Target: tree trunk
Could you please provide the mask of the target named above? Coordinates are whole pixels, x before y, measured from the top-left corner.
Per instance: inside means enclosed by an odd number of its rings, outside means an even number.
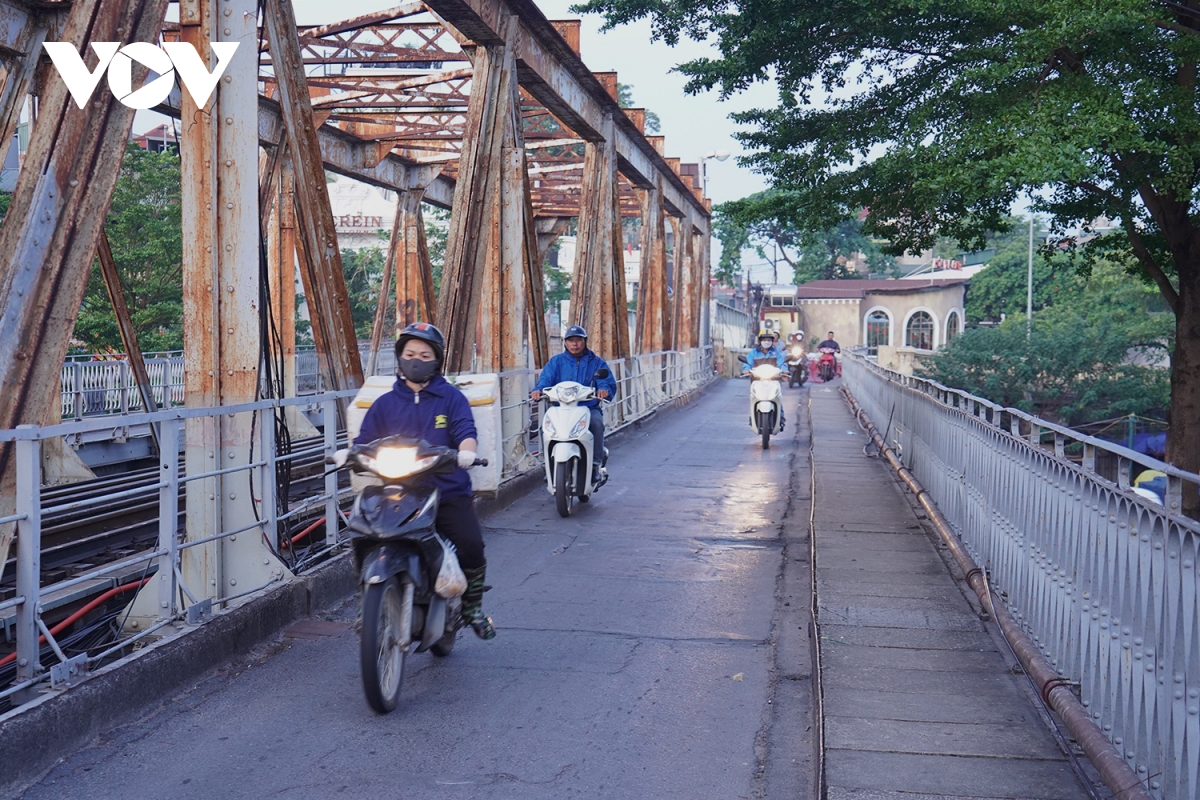
[[[1167,446],[1167,460],[1176,467],[1191,473],[1200,472],[1200,264],[1193,264],[1189,270],[1180,269],[1179,300],[1176,309],[1176,339],[1171,371],[1171,397],[1170,424]],[[1200,495],[1195,484],[1185,484],[1183,490],[1183,514],[1193,518],[1200,518]]]

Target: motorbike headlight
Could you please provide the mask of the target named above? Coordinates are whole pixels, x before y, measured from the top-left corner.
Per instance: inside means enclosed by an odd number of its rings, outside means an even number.
[[[559,389],[557,393],[559,401],[563,403],[572,403],[576,401],[578,394],[578,389],[571,387]]]
[[[581,435],[584,430],[588,427],[589,418],[585,417],[580,419],[572,428],[569,438],[575,438]]]
[[[754,368],[750,372],[753,377],[759,380],[770,380],[774,379],[780,375],[781,371],[777,366],[765,364]]]
[[[798,347],[793,347],[791,350],[791,354],[793,358],[798,358],[803,353],[802,348]]]
[[[557,434],[552,421],[548,415],[543,422],[543,428],[546,435],[550,438],[555,438]]]
[[[377,450],[374,457],[365,459],[367,468],[385,478],[397,479],[405,477],[427,469],[437,461],[438,456],[417,457],[417,449],[413,447],[384,447]]]

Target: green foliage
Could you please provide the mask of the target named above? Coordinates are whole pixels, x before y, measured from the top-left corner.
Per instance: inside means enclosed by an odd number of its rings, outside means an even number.
[[[0,192],[0,222],[2,222],[8,210],[11,200],[11,193]]]
[[[1154,288],[1130,278],[1126,265],[1107,261],[1095,263],[1091,276],[1083,278],[1066,271],[1059,284],[1065,289],[1035,313],[1032,335],[1027,343],[1024,312],[1014,312],[1000,327],[968,329],[927,362],[926,375],[947,385],[962,388],[989,399],[1070,424],[1074,424],[1131,413],[1162,416],[1169,403],[1169,371],[1156,366],[1165,363],[1173,344],[1174,318]],[[978,279],[993,270],[991,266],[973,280],[969,292],[975,292]]]
[[[889,241],[893,253],[924,250],[946,236],[973,250],[982,246],[989,231],[1002,230],[1010,206],[1024,192],[1036,192],[1036,210],[1048,212],[1056,235],[1103,216],[1121,222],[1123,246],[1175,305],[1169,280],[1182,270],[1200,278],[1200,260],[1190,245],[1200,222],[1190,211],[1200,182],[1200,111],[1195,90],[1200,37],[1165,4],[1131,0],[1089,5],[1066,0],[914,2],[855,0],[831,4],[748,0],[588,0],[575,10],[603,13],[610,26],[648,17],[655,37],[675,45],[682,37],[714,41],[716,54],[680,65],[692,93],[716,88],[725,98],[757,82],[775,82],[778,104],[733,115],[751,129],[739,138],[755,152],[741,160],[790,190],[781,198],[806,230],[824,230],[868,207],[867,232]],[[1090,261],[1099,243],[1080,252]]]
[[[131,143],[127,147],[114,192],[105,226],[132,320],[142,350],[146,352],[181,349],[183,345],[182,260],[182,221],[180,201],[180,161],[177,155],[144,150]],[[74,332],[77,349],[85,352],[124,351],[112,306],[97,261],[93,266]]]
[[[433,206],[425,205],[422,210],[425,226],[426,242],[431,264],[435,298],[439,296],[444,264],[449,225],[450,211]]]
[[[618,101],[621,108],[631,108],[636,107],[633,98],[633,86],[629,84],[618,83]],[[661,129],[661,120],[655,112],[645,109],[645,133],[658,134]]]
[[[927,363],[921,374],[944,384],[1069,425],[1128,414],[1161,416],[1168,405],[1170,387],[1167,370],[1128,363],[1129,343],[1126,332],[1100,324],[1091,324],[1077,316],[1059,314],[1035,319],[1032,335],[1027,341],[1024,315],[1012,317],[997,328],[973,328],[962,333]]]
[[[1003,315],[1023,314],[1026,309],[1029,252],[1028,223],[1012,218],[1008,233],[990,235],[988,245],[996,253],[988,261],[988,267],[973,277],[967,292],[965,311],[967,319],[973,323],[1001,321]],[[1075,267],[1061,253],[1049,258],[1043,251],[1035,250],[1033,268],[1033,308],[1035,312],[1064,300],[1083,290],[1083,280],[1077,276]],[[1045,239],[1045,231],[1035,227],[1035,242]]]
[[[377,306],[384,265],[386,261],[386,250],[376,247],[357,250],[343,249],[341,253],[342,263],[355,331],[357,339],[370,339]]]
[[[804,218],[794,213],[796,201],[794,193],[780,190],[767,190],[744,198],[719,205],[714,210],[714,230],[723,248],[715,276],[726,286],[737,284],[743,251],[749,249],[766,261],[777,256],[793,271],[793,281],[797,284],[819,279],[854,278],[862,276],[846,268],[845,261],[860,252],[866,257],[872,272],[885,272],[894,264],[894,259],[883,252],[879,245],[864,233],[862,222],[856,216],[823,229],[809,229]]]

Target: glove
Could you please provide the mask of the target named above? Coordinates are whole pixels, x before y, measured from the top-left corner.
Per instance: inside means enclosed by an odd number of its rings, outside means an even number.
[[[475,451],[467,450],[458,450],[457,462],[459,467],[463,469],[468,469],[472,467],[477,457],[477,453]]]

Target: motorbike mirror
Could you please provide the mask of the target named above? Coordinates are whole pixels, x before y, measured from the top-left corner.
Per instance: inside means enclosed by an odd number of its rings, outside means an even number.
[[[738,355],[737,360],[741,363],[745,364],[748,363],[747,360],[746,356],[742,355]]]
[[[611,373],[607,368],[602,368],[597,370],[594,376],[597,379],[604,379],[609,378]]]

